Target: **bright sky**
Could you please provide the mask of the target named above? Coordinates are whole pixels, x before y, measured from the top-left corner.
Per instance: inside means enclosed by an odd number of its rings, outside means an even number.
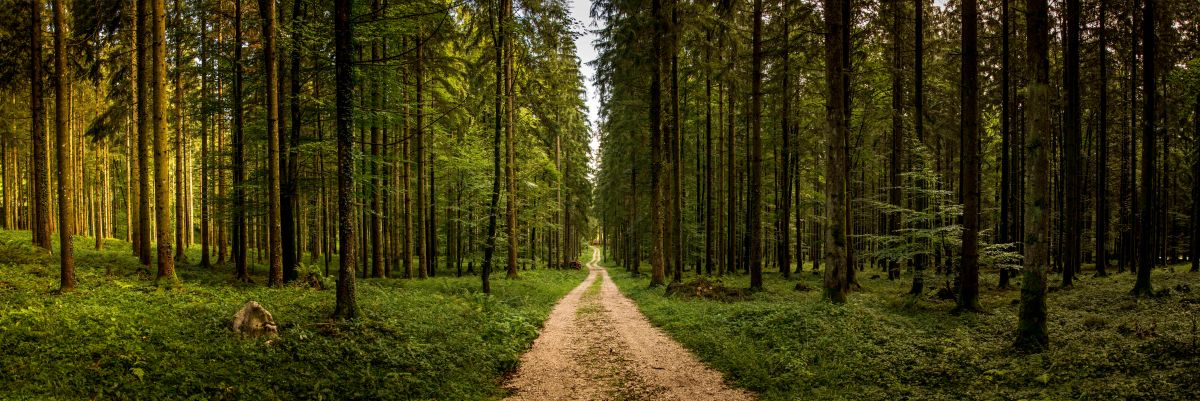
[[[588,118],[594,128],[598,124],[598,114],[600,107],[598,94],[593,81],[594,69],[587,64],[597,58],[597,53],[593,46],[593,42],[597,36],[590,31],[598,28],[590,16],[591,0],[571,0],[571,16],[580,23],[575,27],[582,35],[577,38],[575,42],[577,53],[581,63],[581,71],[584,77],[587,96]],[[593,136],[590,143],[593,156],[598,156],[597,150],[599,146],[598,138]],[[597,160],[593,159],[593,167],[597,167]]]

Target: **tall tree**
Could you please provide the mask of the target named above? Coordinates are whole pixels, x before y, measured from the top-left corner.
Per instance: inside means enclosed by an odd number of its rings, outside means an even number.
[[[1108,189],[1108,85],[1108,47],[1106,23],[1107,17],[1107,0],[1099,0],[1099,26],[1098,30],[1099,74],[1099,119],[1096,186],[1096,223],[1095,230],[1096,276],[1102,277],[1107,275],[1106,269],[1108,264],[1107,239],[1109,218]]]
[[[654,34],[651,40],[652,44],[649,101],[649,123],[651,147],[651,186],[652,196],[650,209],[651,219],[651,261],[652,271],[650,287],[665,285],[665,273],[664,252],[665,232],[663,211],[664,207],[663,152],[662,87],[662,79],[664,63],[664,50],[663,37],[667,32],[667,18],[662,8],[662,0],[651,0],[651,8]]]
[[[903,117],[904,110],[903,99],[902,59],[901,16],[901,1],[892,1],[890,10],[892,21],[890,36],[891,44],[891,111],[892,123],[890,141],[891,150],[889,162],[888,178],[889,182],[888,197],[889,204],[897,207],[901,206],[901,183],[900,179],[901,159],[903,151],[903,130],[904,126]],[[892,235],[900,235],[900,215],[896,213],[890,213],[887,217],[888,232]],[[894,280],[899,278],[899,260],[893,259],[887,261],[888,279]]]
[[[299,279],[298,266],[300,250],[297,243],[297,219],[296,214],[299,207],[298,183],[299,177],[298,149],[303,121],[301,109],[301,62],[298,29],[303,24],[302,1],[292,0],[291,34],[289,88],[290,126],[290,137],[286,142],[281,139],[280,160],[281,180],[280,211],[282,246],[282,268],[285,283]]]
[[[505,63],[504,69],[505,81],[506,121],[505,125],[506,159],[505,167],[506,187],[506,197],[508,249],[507,271],[506,277],[510,279],[517,278],[517,254],[518,250],[516,205],[517,201],[516,186],[515,116],[514,99],[514,45],[511,39],[504,41]],[[506,18],[507,25],[502,23],[503,35],[511,36],[513,31],[513,0],[502,0],[502,8],[501,12]]]
[[[354,163],[352,154],[354,141],[352,128],[353,110],[352,100],[354,87],[352,50],[353,52],[351,16],[353,0],[334,0],[334,30],[336,97],[335,101],[336,117],[338,172],[339,268],[334,317],[345,319],[355,319],[358,314],[355,287],[355,257],[356,253],[353,203]]]
[[[754,19],[752,35],[752,54],[751,77],[752,101],[751,108],[751,131],[750,166],[749,219],[747,226],[749,231],[750,251],[750,289],[762,289],[762,238],[761,217],[762,201],[761,197],[762,165],[761,117],[762,105],[762,30],[763,8],[762,0],[754,0]]]
[[[137,58],[137,124],[137,148],[139,197],[138,202],[138,230],[141,234],[138,255],[141,263],[148,271],[152,260],[151,251],[151,244],[155,237],[151,230],[151,222],[154,217],[151,212],[152,184],[152,137],[153,122],[151,114],[152,102],[151,96],[152,92],[151,83],[153,66],[151,64],[151,50],[152,40],[150,35],[152,22],[148,16],[151,12],[150,0],[136,0],[138,7],[136,28],[139,44],[136,48]]]
[[[1030,176],[1026,183],[1024,250],[1023,274],[1018,325],[1015,343],[1016,348],[1026,351],[1042,351],[1049,343],[1046,325],[1046,272],[1049,261],[1049,178],[1050,170],[1048,158],[1051,126],[1051,90],[1049,84],[1049,58],[1048,7],[1047,0],[1026,0],[1026,36],[1028,68],[1030,78],[1027,85],[1026,169]]]
[[[924,124],[924,17],[923,4],[925,0],[914,0],[914,113],[914,131],[919,145],[925,147]],[[912,284],[909,294],[920,297],[924,291],[924,272],[928,259],[927,253],[919,252],[913,257],[914,275]],[[924,193],[926,183],[923,178],[918,178],[918,186],[921,190],[916,197],[916,210],[921,213],[925,213],[928,201]],[[925,162],[924,157],[925,152],[918,152],[921,158],[919,163],[923,166]],[[929,224],[921,221],[922,226]],[[919,238],[918,241],[926,242]]]
[[[961,91],[962,111],[960,116],[961,122],[962,168],[962,195],[964,199],[961,270],[959,276],[960,288],[957,311],[980,311],[978,278],[979,271],[978,239],[980,207],[980,162],[978,89],[979,64],[978,59],[978,4],[976,0],[964,0],[962,4],[962,76]]]
[[[177,281],[172,251],[172,237],[170,217],[171,189],[167,140],[166,100],[165,25],[165,7],[164,0],[151,0],[153,9],[153,28],[152,32],[153,46],[153,64],[152,77],[154,89],[153,100],[154,161],[155,191],[155,216],[157,247],[157,280]]]
[[[60,291],[72,291],[76,286],[73,250],[73,236],[75,228],[74,190],[73,181],[74,169],[71,154],[71,135],[68,123],[70,93],[68,89],[69,82],[66,57],[66,39],[67,31],[64,0],[53,0],[54,34],[54,54],[55,76],[54,82],[55,100],[55,120],[58,173],[58,202],[59,206],[58,221],[60,248]]]
[[[232,100],[233,126],[231,143],[232,147],[232,181],[233,189],[232,244],[236,279],[242,282],[250,282],[247,263],[247,245],[245,175],[245,150],[243,92],[243,71],[242,56],[243,40],[241,19],[242,15],[242,0],[234,0],[233,28],[234,32],[233,45],[233,77]],[[344,254],[341,259],[346,259]]]
[[[825,73],[827,88],[826,121],[826,208],[826,224],[824,228],[825,260],[826,266],[824,276],[824,297],[835,303],[844,303],[851,279],[849,253],[849,199],[848,186],[849,174],[848,129],[846,115],[848,104],[845,87],[848,77],[844,60],[848,50],[842,38],[849,26],[844,4],[845,0],[824,0],[825,50]]]
[[[1064,78],[1067,106],[1064,113],[1062,147],[1062,180],[1064,187],[1065,205],[1081,205],[1081,181],[1082,175],[1080,158],[1081,130],[1080,122],[1081,104],[1079,82],[1080,0],[1066,0],[1066,27],[1067,35],[1065,55]],[[1081,207],[1063,207],[1065,227],[1062,228],[1064,232],[1063,241],[1064,260],[1062,282],[1063,287],[1073,286],[1074,275],[1080,270],[1081,224]]]
[[[488,213],[487,240],[484,250],[485,254],[481,269],[482,287],[483,293],[490,293],[490,275],[496,242],[497,226],[497,219],[499,204],[501,172],[500,152],[502,128],[503,124],[502,119],[504,105],[503,98],[505,92],[504,69],[504,49],[507,36],[503,27],[506,23],[503,11],[504,0],[497,0],[497,6],[495,24],[493,28],[493,41],[495,45],[495,68],[494,127],[493,140],[492,187]]]
[[[264,58],[267,129],[268,177],[268,221],[269,267],[268,286],[279,287],[283,285],[282,241],[281,237],[280,188],[281,173],[280,167],[279,100],[278,66],[277,59],[277,17],[275,0],[259,0],[259,8],[263,21],[263,50]]]
[[[184,123],[184,114],[182,68],[183,63],[182,50],[184,46],[182,41],[183,21],[182,0],[174,0],[174,43],[175,47],[174,62],[174,96],[175,126],[174,135],[175,163],[175,189],[174,193],[175,211],[175,249],[174,260],[180,263],[186,263],[186,240],[191,227],[186,223],[187,209],[187,194],[185,180],[185,153],[183,129]]]
[[[43,25],[41,13],[43,7],[41,0],[31,0],[31,25],[30,96],[32,152],[32,236],[34,245],[50,250],[51,244],[50,233],[48,147],[48,139],[45,125],[45,114],[43,92],[43,77],[42,34]]]
[[[1200,157],[1192,157],[1192,166],[1193,179],[1191,193],[1192,193],[1191,234],[1190,242],[1191,258],[1191,272],[1200,272]],[[1193,121],[1194,131],[1194,154],[1200,154],[1200,91],[1197,91],[1194,102]]]
[[[1142,141],[1142,211],[1140,216],[1138,250],[1138,262],[1137,278],[1131,294],[1138,297],[1154,295],[1150,280],[1151,270],[1154,266],[1155,254],[1153,233],[1157,232],[1156,208],[1157,196],[1155,185],[1157,161],[1156,156],[1156,128],[1157,78],[1156,61],[1157,53],[1155,33],[1156,25],[1155,0],[1143,0],[1141,35],[1143,42],[1143,55],[1142,82],[1143,86]]]
[[[998,242],[1003,243],[1010,243],[1015,241],[1015,228],[1013,222],[1013,201],[1012,156],[1011,123],[1012,117],[1010,105],[1011,69],[1010,58],[1010,0],[1001,0],[1002,5],[1001,20],[1001,40],[1002,44],[1001,57],[1001,167],[1000,176],[1000,219],[999,223]],[[1007,267],[1001,267],[999,274],[999,288],[1008,288],[1011,272]]]

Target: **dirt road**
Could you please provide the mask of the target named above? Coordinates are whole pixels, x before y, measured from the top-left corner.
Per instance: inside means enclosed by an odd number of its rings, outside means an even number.
[[[510,400],[753,400],[752,393],[725,385],[720,373],[706,366],[679,344],[651,325],[631,300],[622,294],[599,262],[599,250],[593,247],[593,255],[587,266],[590,272],[587,278],[560,301],[552,311],[532,349],[522,356],[520,368],[506,386],[511,392]]]

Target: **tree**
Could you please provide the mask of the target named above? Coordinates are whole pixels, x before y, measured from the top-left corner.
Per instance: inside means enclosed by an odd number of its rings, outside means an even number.
[[[243,95],[242,34],[241,28],[242,0],[234,0],[233,76],[232,105],[233,121],[232,140],[232,175],[233,195],[232,240],[236,279],[242,282],[252,282],[248,273],[247,258],[247,248],[245,174],[245,149]],[[343,254],[342,260],[347,256]]]
[[[827,89],[826,122],[826,164],[825,168],[826,182],[826,224],[824,228],[825,259],[824,288],[824,297],[834,303],[844,303],[850,283],[849,232],[850,201],[848,191],[849,165],[848,140],[846,83],[849,79],[844,62],[848,49],[842,38],[849,26],[849,16],[845,12],[845,0],[824,0],[825,48],[825,73]]]
[[[1048,158],[1050,127],[1051,90],[1049,85],[1048,18],[1047,0],[1026,0],[1026,28],[1028,69],[1031,75],[1027,85],[1027,138],[1025,146],[1026,168],[1030,175],[1025,187],[1026,191],[1023,276],[1017,332],[1014,346],[1019,350],[1036,352],[1045,349],[1048,345],[1046,322],[1046,271],[1049,260],[1049,177],[1050,171]]]
[[[517,278],[517,254],[518,250],[516,205],[517,201],[516,188],[516,162],[514,117],[515,113],[514,102],[514,47],[512,39],[504,41],[505,63],[504,69],[505,79],[506,122],[505,127],[506,154],[505,175],[507,184],[506,197],[508,249],[508,257],[506,278],[513,279]],[[501,13],[507,18],[508,24],[501,24],[502,35],[511,35],[512,30],[513,6],[513,0],[502,0]]]
[[[70,144],[71,140],[68,125],[69,100],[66,46],[66,20],[63,0],[53,0],[53,14],[55,31],[54,36],[54,54],[55,76],[54,82],[55,100],[55,122],[58,170],[58,199],[59,209],[58,220],[60,247],[60,293],[74,290],[76,284],[73,248],[73,236],[75,228],[75,221],[73,175],[75,170],[72,165]],[[35,8],[40,7],[35,3]]]
[[[1010,243],[1015,241],[1016,237],[1013,212],[1014,191],[1012,159],[1012,136],[1011,127],[1012,113],[1010,105],[1011,72],[1010,39],[1010,0],[1002,0],[1001,27],[1002,47],[1001,54],[1001,134],[1002,138],[1001,151],[1000,204],[1000,217],[998,237],[998,243]],[[1002,288],[1008,288],[1012,272],[1007,268],[1001,268],[998,286]]]
[[[1099,120],[1096,187],[1096,225],[1095,229],[1096,277],[1107,276],[1106,268],[1108,264],[1107,239],[1109,218],[1108,189],[1108,85],[1108,46],[1106,25],[1107,15],[1107,0],[1099,0],[1099,48]]]
[[[1067,0],[1066,25],[1067,35],[1065,55],[1064,80],[1067,104],[1064,114],[1062,146],[1062,180],[1064,187],[1066,205],[1079,205],[1081,201],[1081,187],[1079,178],[1082,177],[1080,154],[1081,131],[1080,122],[1081,103],[1079,85],[1079,77],[1080,7],[1079,0]],[[1063,247],[1065,251],[1062,281],[1063,288],[1073,286],[1073,278],[1080,268],[1081,207],[1064,207]]]
[[[924,99],[924,19],[923,4],[925,0],[914,0],[914,100],[914,130],[918,143],[924,146],[925,142],[924,129],[925,116]],[[914,272],[912,284],[909,294],[920,297],[924,292],[924,272],[927,262],[927,256],[923,253],[919,253],[913,258]],[[921,213],[925,212],[927,202],[923,190],[916,198],[916,212]],[[918,179],[918,186],[921,190],[925,189],[925,183],[923,179]],[[923,158],[918,162],[924,164]],[[925,152],[917,152],[921,154]],[[919,223],[923,225],[929,224]]]
[[[979,266],[978,241],[980,206],[979,114],[978,101],[978,5],[976,0],[964,0],[962,6],[962,48],[963,46],[961,97],[962,101],[961,130],[963,153],[961,158],[962,192],[964,203],[961,270],[959,275],[960,289],[957,310],[964,311],[981,311],[978,298],[979,294],[978,272]]]
[[[353,134],[352,130],[353,106],[352,101],[354,82],[352,66],[353,36],[351,21],[352,0],[334,0],[334,26],[336,97],[336,110],[338,194],[339,244],[339,270],[334,317],[344,319],[354,319],[358,316],[355,287],[355,259],[356,252],[353,201]]]
[[[902,65],[901,10],[901,1],[892,1],[890,9],[892,23],[890,35],[891,47],[891,113],[892,121],[890,141],[891,149],[889,164],[888,179],[890,187],[888,191],[888,201],[891,205],[899,207],[901,203],[901,161],[903,150],[903,134],[904,127],[903,116],[904,112],[903,95]],[[888,231],[891,235],[900,235],[900,214],[892,213],[887,216]],[[899,260],[893,258],[887,262],[888,280],[894,280],[899,278],[900,274]]]
[[[275,0],[259,0],[259,8],[263,21],[263,44],[266,85],[265,91],[266,99],[268,171],[268,228],[269,250],[269,269],[268,286],[280,288],[283,284],[283,273],[280,200],[280,182],[281,178],[280,161],[278,66],[276,53],[277,47],[276,40],[277,24]]]
[[[152,43],[150,21],[147,15],[151,13],[151,0],[136,0],[138,4],[137,21],[138,42],[137,49],[137,118],[137,143],[139,179],[138,230],[141,235],[138,254],[141,263],[148,271],[151,263],[151,243],[156,236],[151,233],[151,221],[154,217],[151,212],[150,203],[153,193],[151,187],[152,168],[151,164],[152,156],[151,149],[153,123],[151,112],[152,101],[151,96],[152,90],[150,86],[152,77],[151,54],[150,47]]]
[[[752,54],[751,81],[752,95],[751,104],[751,171],[749,200],[750,218],[747,222],[751,249],[750,253],[751,289],[762,289],[762,238],[761,217],[762,201],[761,197],[762,165],[761,117],[762,105],[762,27],[763,9],[762,0],[754,0],[754,26],[752,36],[753,47]]]
[[[45,125],[45,116],[43,92],[42,23],[41,11],[43,7],[41,0],[31,0],[31,14],[30,107],[31,112],[32,160],[32,236],[34,244],[49,251],[51,246],[49,200],[48,139]]]
[[[1193,157],[1192,164],[1193,181],[1192,188],[1191,239],[1191,272],[1200,272],[1200,157]],[[1195,94],[1193,117],[1194,135],[1194,153],[1200,150],[1200,91]]]
[[[1137,278],[1131,294],[1138,297],[1154,295],[1150,279],[1151,273],[1156,255],[1153,236],[1157,229],[1156,211],[1157,203],[1157,193],[1155,186],[1157,161],[1156,156],[1156,126],[1157,78],[1156,61],[1157,53],[1155,35],[1155,0],[1143,0],[1143,7],[1141,29],[1144,50],[1142,72],[1143,89],[1142,138],[1142,211],[1140,216],[1138,250],[1138,262]]]
[[[662,79],[664,64],[663,56],[664,50],[663,38],[667,33],[667,18],[662,8],[662,0],[651,0],[651,9],[654,31],[652,42],[652,60],[649,97],[649,117],[651,165],[651,253],[652,272],[650,286],[655,287],[665,284],[665,270],[664,252],[665,232],[663,211],[664,207],[663,147],[662,94]]]
[[[170,215],[171,194],[170,190],[168,145],[167,147],[166,94],[165,82],[166,76],[165,49],[165,13],[164,0],[151,0],[153,9],[153,62],[152,77],[154,89],[153,99],[154,163],[156,188],[155,193],[155,215],[157,246],[157,273],[156,280],[166,280],[173,282],[178,280],[175,274],[172,250],[172,237]]]

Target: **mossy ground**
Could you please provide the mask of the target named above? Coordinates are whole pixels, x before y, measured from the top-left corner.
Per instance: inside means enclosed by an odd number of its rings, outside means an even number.
[[[862,290],[851,293],[846,305],[837,306],[821,300],[821,277],[806,270],[787,281],[774,272],[767,272],[765,291],[753,293],[747,301],[728,302],[664,296],[664,288],[648,288],[647,276],[635,277],[607,262],[612,277],[650,320],[738,385],[759,393],[766,400],[834,400],[1091,399],[1200,400],[1200,347],[1196,326],[1200,313],[1200,291],[1184,293],[1173,290],[1170,296],[1138,300],[1127,295],[1135,282],[1132,273],[1115,274],[1107,278],[1092,278],[1089,270],[1072,289],[1050,292],[1048,326],[1052,347],[1042,354],[1022,355],[1013,350],[1019,282],[1011,289],[998,290],[993,272],[983,272],[981,303],[988,313],[953,315],[954,302],[904,296],[911,283],[911,275],[893,283],[869,270],[859,274]],[[1172,288],[1182,283],[1198,288],[1200,274],[1186,272],[1186,265],[1153,271],[1155,289]],[[747,274],[722,277],[723,284],[744,289],[750,283]],[[819,290],[794,291],[797,282]],[[928,285],[940,285],[942,278],[929,278]],[[684,282],[696,277],[690,272]]]
[[[182,285],[173,289],[156,286],[152,278],[141,272],[126,243],[109,240],[99,252],[90,238],[76,239],[78,290],[55,296],[58,285],[58,257],[29,245],[29,232],[0,231],[0,378],[0,399],[242,399],[265,400],[320,399],[493,399],[503,395],[502,377],[516,368],[520,353],[529,347],[556,300],[580,282],[587,273],[574,270],[527,270],[518,281],[493,277],[493,296],[479,294],[479,277],[440,277],[421,280],[359,279],[358,300],[361,319],[337,324],[328,318],[334,307],[334,291],[294,287],[282,289],[265,289],[265,268],[252,266],[254,285],[235,282],[229,265],[206,270],[188,264],[177,267]],[[243,340],[235,337],[227,326],[237,308],[253,299],[271,311],[281,328],[277,340]],[[198,249],[191,249],[190,261],[199,261]]]

